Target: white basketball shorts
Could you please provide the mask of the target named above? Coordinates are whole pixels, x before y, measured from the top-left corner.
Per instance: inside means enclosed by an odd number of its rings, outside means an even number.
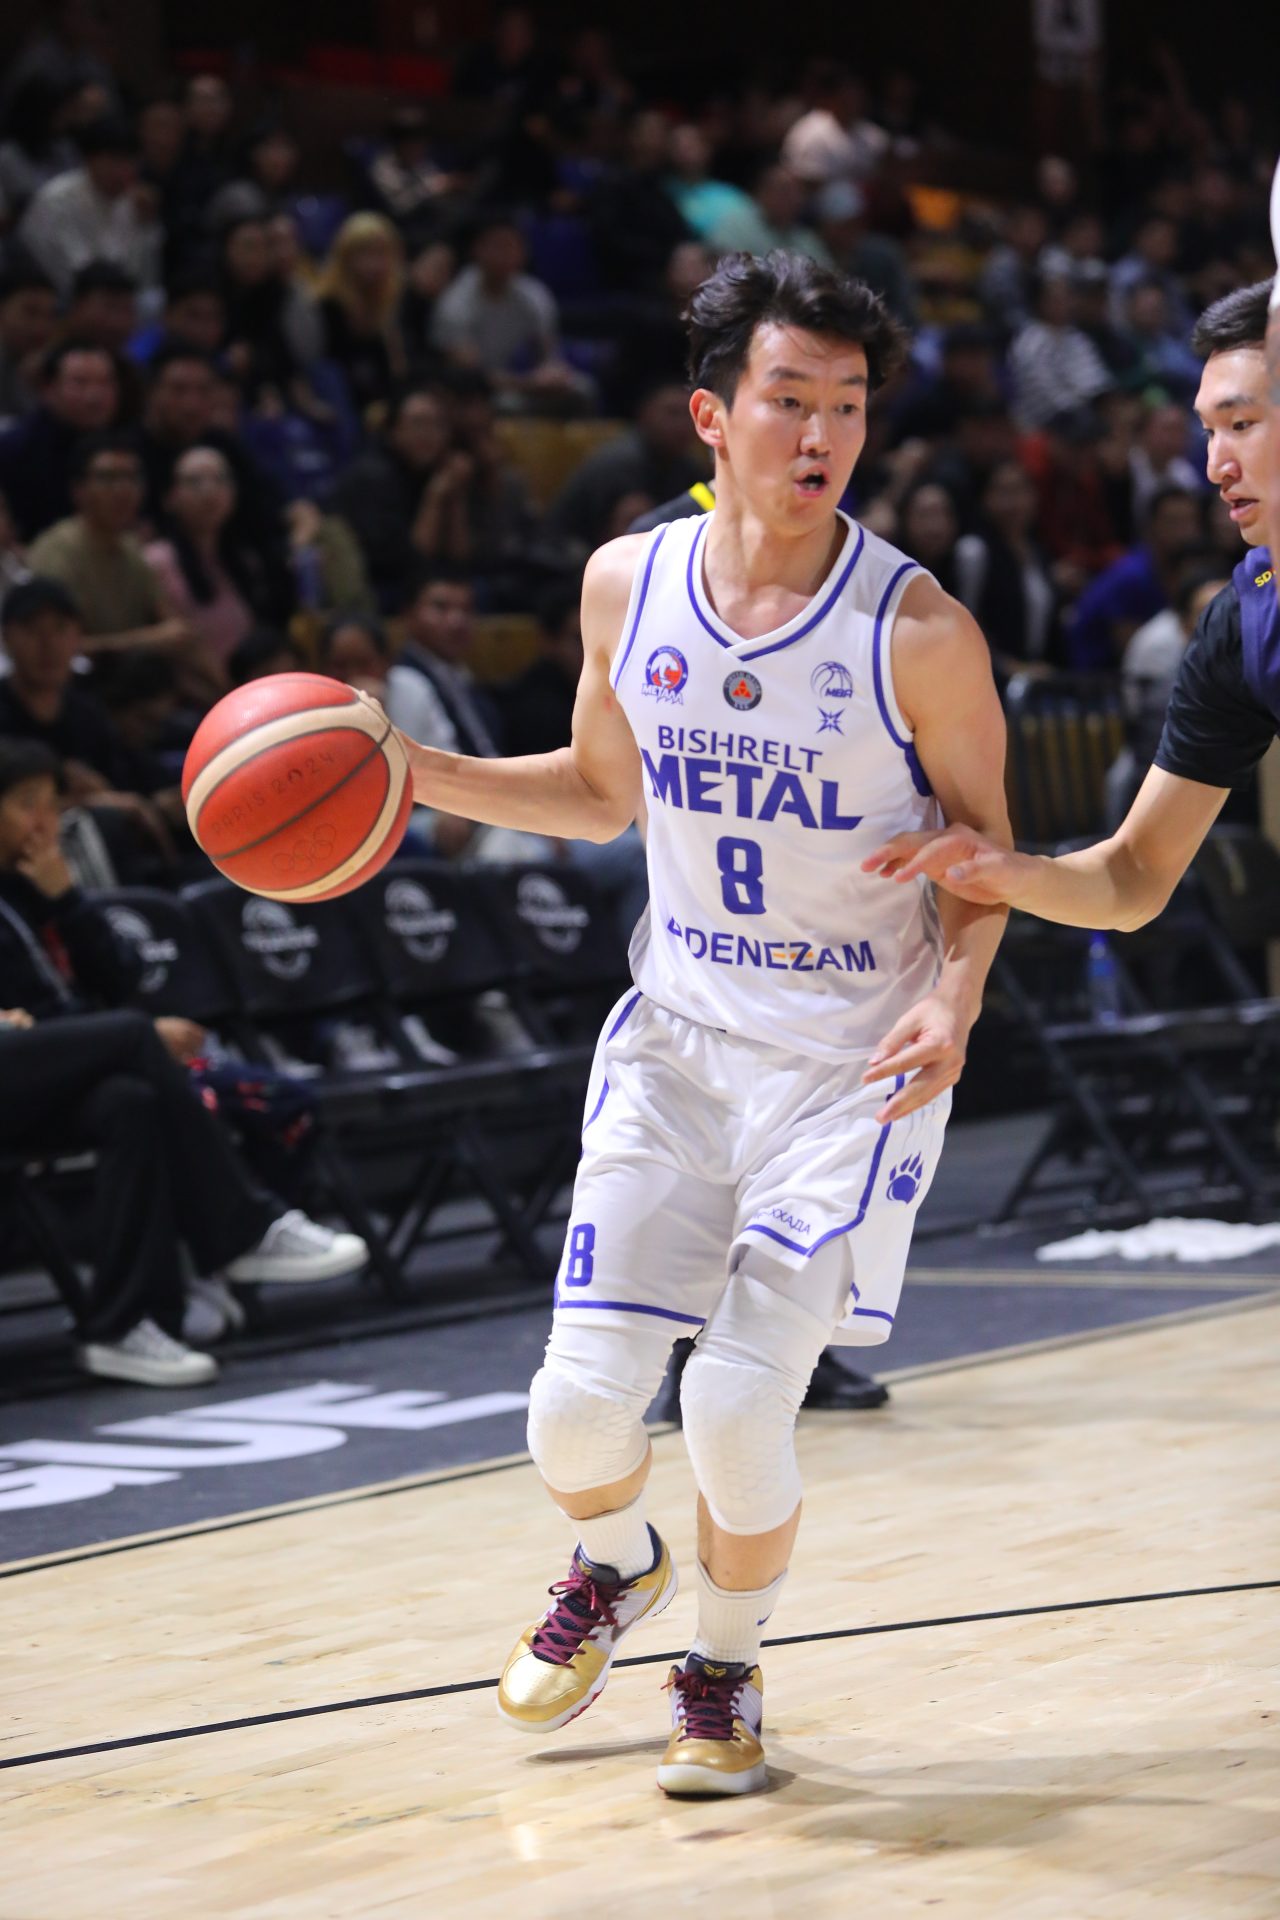
[[[915,1216],[936,1170],[951,1102],[949,1090],[925,1108],[884,1126],[874,1119],[895,1083],[859,1084],[866,1058],[845,1068],[718,1031],[661,1008],[633,989],[612,1011],[597,1047],[586,1099],[582,1155],[555,1293],[556,1314],[610,1317],[617,1325],[641,1314],[671,1321],[673,1338],[703,1326],[745,1250],[755,1246],[794,1272],[796,1299],[805,1300],[805,1271],[814,1254],[838,1240],[850,1253],[850,1290],[835,1339],[841,1344],[876,1345],[889,1338],[898,1304]]]

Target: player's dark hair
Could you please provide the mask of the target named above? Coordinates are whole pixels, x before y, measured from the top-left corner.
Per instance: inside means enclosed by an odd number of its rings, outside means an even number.
[[[0,738],[0,799],[18,785],[39,778],[48,778],[60,789],[63,776],[62,763],[52,749],[41,741]]]
[[[105,359],[110,363],[118,381],[120,377],[120,363],[110,348],[95,340],[82,336],[71,336],[56,343],[47,349],[40,362],[40,378],[43,383],[48,384],[56,378],[66,360],[73,355],[90,354]]]
[[[1195,324],[1191,337],[1192,348],[1202,358],[1207,359],[1219,353],[1265,345],[1272,280],[1266,279],[1224,296],[1208,307]]]
[[[747,363],[753,337],[761,325],[778,324],[864,348],[871,390],[880,386],[905,358],[905,336],[883,302],[867,284],[813,261],[809,256],[779,250],[760,257],[744,252],[726,255],[695,291],[684,315],[689,341],[688,373],[694,386],[708,388],[732,406],[737,384]]]

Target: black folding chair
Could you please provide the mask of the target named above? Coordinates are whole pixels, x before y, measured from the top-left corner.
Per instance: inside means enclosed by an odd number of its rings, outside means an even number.
[[[590,877],[569,865],[525,865],[476,867],[473,877],[483,889],[495,925],[520,964],[512,988],[519,1012],[540,1039],[578,1048],[588,1065],[604,1015],[630,982],[626,949],[611,905]]]

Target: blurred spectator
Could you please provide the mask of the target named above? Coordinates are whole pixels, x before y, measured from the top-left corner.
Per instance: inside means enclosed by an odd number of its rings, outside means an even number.
[[[231,527],[237,502],[234,476],[224,455],[214,447],[197,445],[181,454],[174,466],[158,538],[149,543],[143,553],[173,611],[199,639],[212,680],[225,683],[225,664],[234,649],[271,606],[270,587],[261,577],[261,563],[254,550],[237,544]]]
[[[1126,745],[1106,776],[1107,822],[1112,831],[1125,818],[1155,756],[1175,680],[1186,648],[1201,617],[1213,599],[1230,585],[1230,571],[1203,555],[1193,555],[1180,566],[1170,606],[1136,629],[1126,648],[1121,669]]]
[[[956,547],[959,535],[959,523],[954,501],[943,486],[926,480],[915,486],[903,501],[899,518],[898,545],[930,572],[946,592],[955,595],[958,591]]]
[[[137,282],[124,268],[109,260],[93,259],[75,273],[65,316],[65,329],[68,335],[105,347],[118,357],[123,355],[137,328]]]
[[[694,235],[668,190],[669,129],[664,115],[650,108],[635,114],[628,129],[624,163],[613,169],[594,194],[590,206],[591,227],[597,259],[604,282],[614,293],[645,294],[657,290],[674,246]]]
[[[876,171],[890,146],[887,134],[868,117],[865,87],[849,70],[830,60],[818,60],[808,69],[805,90],[808,108],[789,130],[782,145],[781,162],[807,187],[819,187],[838,179],[862,180]]]
[[[183,1269],[177,1235],[182,1234],[198,1272],[246,1282],[316,1280],[359,1270],[368,1249],[356,1235],[331,1233],[253,1182],[225,1133],[183,1070],[208,1046],[209,1036],[190,1020],[124,1010],[138,977],[139,961],[116,937],[104,912],[78,889],[58,843],[58,762],[45,748],[0,742],[0,996],[26,1016],[0,1030],[8,1119],[0,1124],[7,1145],[91,1146],[96,1150],[94,1282],[80,1327],[79,1361],[88,1372],[153,1385],[189,1385],[214,1378],[217,1364],[181,1344]]]
[[[0,273],[0,423],[6,424],[17,417],[33,411],[38,402],[38,367],[40,356],[49,347],[57,325],[57,301],[52,282],[35,264],[14,263]]]
[[[580,617],[581,577],[572,577],[546,587],[538,602],[540,655],[522,674],[494,690],[503,718],[506,749],[512,755],[546,754],[571,744],[572,718],[583,659]]]
[[[1157,404],[1145,409],[1136,442],[1129,456],[1133,493],[1133,524],[1145,523],[1150,502],[1157,491],[1166,486],[1173,486],[1192,493],[1202,492],[1204,481],[1203,461],[1198,465],[1189,456],[1191,417],[1183,407],[1172,404]]]
[[[581,390],[581,379],[559,358],[557,305],[547,286],[524,271],[528,252],[520,229],[508,218],[491,216],[480,224],[473,242],[471,263],[462,269],[437,302],[433,318],[433,341],[461,366],[480,366],[512,402]]]
[[[973,614],[986,637],[1000,674],[1006,677],[1029,666],[1060,666],[1059,596],[1052,577],[1049,560],[1035,538],[1037,503],[1034,485],[1016,460],[1005,460],[991,472],[981,493],[977,530],[962,535],[955,546],[956,594]]]
[[[0,488],[8,499],[20,535],[25,541],[72,512],[70,469],[74,446],[82,434],[104,430],[115,423],[120,401],[120,383],[114,356],[105,348],[71,338],[48,350],[40,364],[39,405],[0,437]]]
[[[454,556],[466,565],[488,611],[503,611],[527,605],[528,575],[542,553],[538,527],[524,478],[507,463],[499,437],[492,382],[477,369],[452,369],[446,384],[457,445],[472,463],[463,494],[465,535]]]
[[[979,277],[978,292],[987,320],[1005,339],[1030,322],[1034,311],[1039,261],[1048,237],[1048,222],[1043,209],[1032,204],[1012,208],[1002,222],[1003,239],[992,251]]]
[[[686,386],[667,383],[652,389],[641,400],[633,427],[587,456],[571,476],[548,514],[548,530],[566,545],[579,563],[601,542],[615,504],[623,494],[639,491],[660,502],[708,477],[707,461],[692,426]]]
[[[310,393],[304,377],[305,336],[298,336],[294,311],[298,292],[279,277],[265,218],[241,218],[224,231],[221,251],[222,283],[227,319],[226,361],[248,405],[255,406],[265,398],[279,405],[309,405]]]
[[[172,614],[156,575],[145,560],[136,535],[145,488],[139,453],[127,436],[104,433],[86,436],[76,447],[71,470],[74,514],[43,532],[32,545],[28,559],[34,574],[63,583],[79,611],[89,652],[118,651],[136,647],[175,648],[187,646],[189,629]]]
[[[76,272],[94,259],[111,260],[123,268],[140,287],[151,288],[159,282],[162,232],[153,214],[142,211],[136,191],[139,181],[139,154],[136,134],[125,119],[106,118],[82,130],[78,138],[83,164],[48,181],[31,200],[17,233],[21,243],[46,271],[61,294],[69,293]]]
[[[424,245],[408,264],[402,311],[406,350],[411,368],[426,375],[437,364],[441,369],[447,364],[446,355],[434,344],[434,316],[437,303],[457,272],[457,256],[452,246],[441,240]]]
[[[274,618],[286,618],[293,601],[285,561],[286,535],[279,497],[243,442],[235,415],[225,422],[219,415],[220,386],[215,364],[207,354],[175,340],[156,353],[139,442],[147,484],[147,513],[154,522],[162,515],[177,458],[188,448],[198,444],[215,447],[227,461],[234,475],[236,500],[232,529],[235,540],[257,552],[266,579],[272,583]]]
[[[1134,379],[1138,366],[1138,349],[1127,331],[1112,324],[1109,272],[1104,262],[1098,260],[1081,264],[1069,272],[1074,291],[1073,316],[1075,324],[1091,341],[1112,379],[1127,387],[1138,382]],[[1058,270],[1049,266],[1046,253],[1045,273],[1052,273]]]
[[[312,500],[295,500],[287,508],[289,558],[295,584],[298,611],[305,614],[327,613],[337,607],[372,614],[376,603],[365,568],[363,554],[351,528],[339,516],[323,512]]]
[[[443,170],[432,153],[428,118],[420,105],[399,106],[387,122],[384,140],[368,168],[368,178],[383,213],[419,240],[438,231],[443,210],[460,182],[456,176]]]
[[[175,848],[170,828],[184,824],[180,794],[168,785],[166,770],[148,756],[131,751],[115,731],[101,703],[74,672],[74,660],[84,650],[85,633],[74,601],[61,582],[35,577],[11,588],[0,611],[4,642],[13,669],[0,683],[0,737],[39,741],[64,763],[66,792],[70,801],[87,807],[101,820],[127,877],[151,878],[157,861],[171,861]]]
[[[437,390],[409,386],[393,398],[385,428],[340,477],[331,495],[331,506],[355,532],[380,601],[387,606],[397,604],[416,563],[424,558],[466,562],[469,544],[467,495],[473,474],[472,457],[453,446],[446,403]]]
[[[1143,544],[1129,551],[1088,585],[1078,601],[1068,634],[1069,663],[1075,671],[1116,671],[1133,632],[1170,603],[1179,564],[1202,537],[1201,497],[1176,486],[1159,488],[1149,503]]]
[[[674,383],[685,387],[688,347],[686,327],[681,317],[698,285],[711,273],[714,262],[709,250],[698,241],[683,241],[674,248],[664,275],[661,293],[629,299],[618,316],[614,357],[605,377],[605,396],[610,412],[624,416],[634,412],[637,396],[657,384]]]
[[[1189,402],[1198,388],[1203,366],[1183,335],[1179,335],[1170,323],[1166,292],[1157,279],[1143,279],[1135,282],[1128,293],[1124,336],[1132,352],[1132,363],[1126,375],[1127,384],[1142,388],[1161,388],[1171,395]]]
[[[738,187],[710,176],[711,147],[703,128],[687,121],[671,130],[668,149],[670,170],[664,188],[690,232],[706,241],[720,222],[731,215],[749,214],[749,196]]]
[[[819,235],[837,269],[867,283],[880,295],[899,322],[910,329],[917,324],[916,304],[903,251],[895,241],[868,229],[865,193],[856,183],[844,179],[831,182],[818,193],[815,204]]]
[[[185,132],[183,111],[175,98],[158,98],[141,107],[137,123],[141,177],[151,192],[157,213],[166,235],[166,259],[178,242],[174,185],[175,174],[182,154]]]
[[[493,17],[488,40],[472,48],[459,62],[454,85],[459,97],[484,99],[507,107],[522,105],[542,76],[543,61],[538,48],[536,22],[530,8],[516,5],[503,7]]]
[[[802,222],[807,190],[797,175],[782,165],[768,164],[757,181],[753,195],[745,207],[729,210],[718,220],[708,235],[709,244],[719,253],[742,250],[759,256],[778,249],[803,253],[825,265],[831,264],[828,250],[817,234]]]
[[[1017,332],[1008,353],[1015,415],[1025,427],[1045,426],[1057,414],[1087,405],[1110,387],[1111,378],[1094,345],[1074,323],[1072,291],[1069,281],[1042,276],[1035,293],[1035,317]]]
[[[286,635],[272,628],[254,628],[235,648],[228,662],[229,676],[232,686],[236,687],[280,673],[304,670],[308,664],[300,650]]]
[[[79,156],[76,145],[67,133],[61,110],[66,94],[45,75],[36,73],[11,85],[3,117],[4,140],[0,145],[0,206],[7,210],[10,220],[16,222],[37,192],[52,179],[77,167]]]
[[[181,156],[172,176],[172,219],[178,228],[202,232],[205,213],[216,192],[230,181],[233,170],[229,128],[234,105],[224,80],[213,74],[196,74],[188,81],[183,100],[184,136]]]
[[[256,124],[240,143],[237,176],[211,196],[204,215],[210,228],[217,230],[236,218],[248,215],[269,219],[277,213],[288,212],[301,156],[296,142],[286,128],[271,119]]]
[[[423,568],[421,582],[405,612],[405,642],[397,658],[402,666],[423,675],[433,690],[453,732],[455,750],[481,757],[493,757],[502,751],[501,714],[492,696],[477,683],[468,663],[474,637],[474,593],[467,578],[453,569],[438,566]]]
[[[401,323],[401,306],[404,288],[404,248],[399,234],[390,220],[377,213],[364,212],[350,216],[338,231],[318,286],[325,357],[341,368],[358,412],[388,399],[394,384],[407,373],[407,358]]]
[[[219,276],[211,266],[192,266],[178,272],[167,282],[165,307],[162,319],[134,336],[130,349],[132,358],[144,365],[153,362],[161,348],[169,344],[192,348],[205,357],[221,353],[226,339],[226,305]]]
[[[334,614],[321,632],[317,664],[320,670],[379,699],[393,724],[421,744],[454,750],[457,737],[429,678],[410,666],[393,662],[385,629],[378,618],[347,609]]]
[[[1174,271],[1178,255],[1178,229],[1172,219],[1156,214],[1142,220],[1134,234],[1131,249],[1111,269],[1112,318],[1115,324],[1123,327],[1126,322],[1129,297],[1136,286],[1155,282],[1165,293],[1167,321],[1185,335],[1189,330],[1193,317],[1186,297]]]
[[[950,435],[973,409],[995,403],[1002,413],[1004,408],[993,339],[987,328],[969,322],[951,326],[943,333],[936,375],[917,367],[910,386],[897,403],[893,414],[898,439],[938,440]]]

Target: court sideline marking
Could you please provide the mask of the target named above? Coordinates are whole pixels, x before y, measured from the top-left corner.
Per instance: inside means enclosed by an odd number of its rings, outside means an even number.
[[[508,1455],[305,1498],[198,1523],[129,1536],[47,1556],[32,1557],[0,1565],[0,1581],[147,1548],[267,1523],[271,1521],[503,1472],[532,1464],[527,1450]],[[1056,1335],[965,1356],[880,1372],[877,1377],[890,1383],[937,1377],[1161,1329],[1264,1308],[1276,1304],[1275,1294],[1255,1294],[1233,1301],[1217,1302],[1072,1334]],[[672,1423],[653,1423],[647,1428],[652,1438],[662,1438],[680,1430]]]
[[[378,1708],[496,1688],[499,1678],[492,1676],[272,1712],[0,1759],[0,1771],[138,1748],[346,1712]],[[1280,1590],[1280,1578],[1215,1586],[1118,1596],[885,1623],[764,1639],[760,1645],[765,1649],[1033,1617],[1175,1600]],[[617,1660],[615,1669],[679,1662],[682,1652],[665,1652]]]

